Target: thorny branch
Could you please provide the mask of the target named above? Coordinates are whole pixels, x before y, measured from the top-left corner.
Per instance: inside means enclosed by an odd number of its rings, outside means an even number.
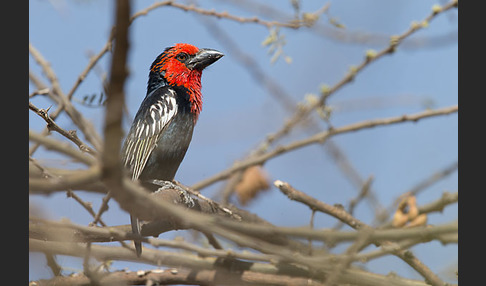
[[[318,36],[340,43],[368,46],[382,46],[389,42],[389,35],[359,30],[353,31],[347,28],[339,27],[334,18],[329,12],[332,8],[332,3],[330,9],[323,11],[327,19],[328,25],[323,21],[317,21],[318,17],[321,13],[314,13],[302,12],[298,8],[293,15],[287,14],[264,2],[260,2],[251,0],[220,0],[218,1],[228,3],[243,10],[263,16],[267,18],[276,19],[289,19],[296,18],[297,20],[307,18],[307,21],[315,21],[308,30]],[[457,30],[434,36],[417,36],[412,38],[408,38],[402,45],[402,49],[412,50],[413,49],[418,49],[422,50],[428,47],[434,47],[457,43]],[[291,1],[297,3],[300,1]]]
[[[53,100],[63,107],[63,108],[73,121],[83,133],[88,141],[95,147],[95,149],[99,150],[101,139],[95,130],[92,124],[74,107],[69,99],[65,95],[62,90],[60,86],[56,75],[53,70],[37,49],[29,42],[29,52],[43,69],[47,76],[51,82],[53,90],[54,95]]]
[[[296,141],[290,144],[283,146],[277,146],[274,150],[251,156],[243,161],[235,163],[233,166],[213,176],[193,185],[192,188],[199,190],[221,180],[223,180],[227,178],[237,171],[242,170],[254,165],[261,164],[272,158],[293,150],[301,148],[310,144],[321,143],[336,135],[352,132],[375,127],[406,122],[415,122],[425,118],[441,115],[445,115],[457,112],[459,107],[456,105],[450,107],[434,110],[430,110],[415,114],[398,116],[390,118],[373,120],[351,124],[346,126],[334,128],[314,135],[305,139]]]
[[[30,102],[29,103],[29,109],[33,111],[38,114],[41,118],[45,120],[47,124],[47,128],[50,130],[53,130],[59,133],[71,141],[78,146],[81,151],[94,155],[96,154],[96,151],[81,141],[76,134],[75,130],[70,131],[66,131],[62,128],[49,116],[48,111],[50,109],[40,109]]]
[[[353,81],[358,74],[366,67],[384,56],[393,53],[402,42],[417,31],[423,28],[438,15],[457,6],[457,0],[453,0],[439,9],[436,9],[420,23],[427,23],[420,25],[412,25],[409,29],[399,36],[395,36],[390,39],[390,44],[379,52],[367,53],[362,63],[357,66],[351,68],[349,72],[337,83],[331,87],[321,88],[321,94],[318,100],[310,104],[302,104],[277,132],[268,135],[263,142],[261,142],[257,148],[251,151],[249,156],[244,160],[250,161],[256,157],[260,156],[276,141],[286,135],[301,122],[308,118],[311,112],[324,106],[326,101],[329,97],[347,84]],[[232,173],[241,169],[234,166],[226,170],[209,178],[197,183],[193,185],[193,188],[200,189],[219,181],[222,173]]]
[[[208,32],[212,34],[214,39],[220,42],[231,55],[245,67],[256,83],[264,87],[273,98],[276,103],[280,104],[285,111],[289,113],[293,112],[297,105],[293,98],[288,94],[280,83],[264,72],[259,63],[243,50],[239,48],[237,43],[232,39],[231,35],[227,33],[212,20],[209,18],[198,17],[205,26]],[[340,169],[351,182],[361,188],[364,183],[359,174],[351,164],[342,150],[329,139],[323,147],[335,160]],[[244,169],[234,173],[227,181],[222,191],[222,203],[228,204],[230,195],[235,191],[235,187],[243,176]],[[362,197],[369,201],[371,206],[376,212],[378,218],[382,218],[384,213],[382,208],[372,190],[368,189],[367,195]],[[303,124],[309,133],[315,133],[321,131],[317,123],[311,116]]]
[[[271,285],[294,286],[306,286],[311,281],[312,285],[323,286],[323,284],[311,279],[294,277],[278,274],[269,274],[253,272],[244,270],[240,273],[234,273],[224,269],[212,270],[189,270],[178,268],[174,268],[165,270],[156,269],[145,271],[131,271],[125,270],[114,272],[104,274],[99,282],[103,285],[152,285],[151,283],[158,285],[183,284],[186,285],[209,285],[228,284],[245,286],[252,285]],[[48,280],[38,280],[36,286],[59,285],[79,286],[89,284],[89,278],[82,274],[67,277],[63,276]]]
[[[277,27],[282,27],[296,29],[306,26],[313,26],[313,21],[309,19],[314,19],[327,10],[328,4],[324,5],[324,7],[313,13],[314,17],[310,16],[306,19],[301,19],[303,20],[296,19],[289,22],[267,21],[261,19],[257,17],[246,18],[233,15],[227,12],[219,12],[212,10],[208,10],[200,8],[194,5],[186,5],[172,1],[164,1],[155,3],[143,10],[136,13],[133,17],[137,17],[141,15],[146,15],[150,11],[163,6],[169,6],[187,11],[194,12],[200,15],[212,16],[216,18],[222,18],[234,21],[241,23],[255,23],[264,26],[268,28]]]
[[[305,204],[312,208],[334,216],[351,227],[358,230],[364,229],[366,235],[372,228],[364,223],[353,217],[344,210],[328,205],[313,198],[295,189],[288,184],[280,181],[276,181],[275,184],[283,193],[293,200],[296,200]],[[445,283],[423,263],[415,257],[411,251],[407,250],[398,250],[392,253],[400,258],[408,264],[419,273],[430,283],[435,286],[445,285]],[[382,243],[375,242],[375,245],[380,246]],[[387,241],[383,243],[387,244]]]

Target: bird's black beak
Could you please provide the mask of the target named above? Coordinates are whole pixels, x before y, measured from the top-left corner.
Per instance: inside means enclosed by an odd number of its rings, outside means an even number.
[[[189,69],[194,70],[192,69],[202,70],[208,66],[215,62],[219,59],[224,56],[224,54],[216,50],[212,49],[200,49],[198,53],[188,61],[186,65]]]

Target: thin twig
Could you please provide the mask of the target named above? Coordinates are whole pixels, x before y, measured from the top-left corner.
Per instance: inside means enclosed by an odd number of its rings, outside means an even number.
[[[398,36],[392,37],[389,45],[375,54],[366,56],[362,63],[357,66],[352,68],[348,74],[332,87],[328,88],[322,89],[320,98],[311,104],[303,104],[302,107],[297,109],[290,119],[286,120],[282,127],[276,132],[268,135],[248,157],[245,161],[248,162],[255,158],[261,157],[267,148],[278,139],[289,133],[297,124],[302,122],[314,110],[325,105],[326,99],[347,84],[351,82],[356,76],[360,72],[367,66],[388,54],[393,53],[396,49],[404,40],[417,31],[424,27],[420,25],[413,25],[405,32]],[[240,168],[241,164],[235,162],[235,165],[226,170],[193,185],[193,189],[200,189],[216,182],[227,178],[236,171],[238,171],[247,167]],[[453,0],[438,10],[434,10],[429,16],[424,19],[421,23],[428,23],[433,20],[436,16],[457,6],[457,0]]]
[[[352,216],[343,209],[338,208],[328,205],[313,198],[295,189],[288,184],[280,181],[276,181],[275,184],[279,189],[291,199],[301,202],[312,208],[333,216],[337,218],[353,228],[360,230],[361,228],[372,229],[371,227],[360,221]],[[443,286],[444,282],[424,264],[417,258],[413,254],[410,250],[399,250],[393,252],[394,255],[400,258],[404,261],[426,279],[430,283],[435,286]],[[382,243],[375,242],[374,245],[380,246]]]
[[[96,225],[99,221],[103,226],[103,222],[101,220],[101,216],[104,212],[108,210],[108,203],[111,198],[111,191],[107,191],[109,192],[103,197],[101,206],[100,207],[94,218],[93,222],[90,223],[90,225]]]
[[[97,163],[97,161],[95,158],[86,155],[77,149],[72,148],[71,145],[66,142],[60,141],[59,140],[44,136],[34,131],[29,130],[29,140],[41,144],[48,149],[52,149],[69,156],[81,162],[91,166]]]
[[[307,146],[311,144],[322,143],[328,139],[336,135],[362,130],[375,127],[407,122],[416,122],[422,119],[436,116],[447,115],[458,111],[458,105],[453,105],[455,106],[432,110],[427,110],[419,113],[399,116],[381,119],[369,120],[348,125],[324,131],[308,138],[296,141],[287,145],[278,147],[271,151],[256,156],[252,156],[243,161],[236,163],[231,167],[215,175],[193,185],[191,188],[199,190],[221,180],[223,180],[227,178],[237,171],[242,170],[250,166],[262,164],[268,160],[290,151],[298,149]]]
[[[295,112],[297,105],[294,99],[288,94],[280,83],[264,72],[259,63],[243,50],[239,48],[238,44],[232,39],[231,35],[227,33],[218,25],[216,25],[214,20],[208,17],[197,17],[206,28],[209,33],[213,35],[213,38],[222,44],[226,51],[232,55],[248,72],[251,75],[255,82],[263,87],[267,90],[269,95],[273,97],[275,102],[281,106],[288,112]],[[335,144],[330,139],[323,147],[335,160],[339,168],[348,179],[360,188],[363,185],[364,181],[346,157],[343,151]],[[235,173],[229,178],[221,191],[220,190],[222,204],[228,204],[231,194],[235,191],[235,187],[241,179],[244,169]],[[316,133],[322,130],[314,119],[310,116],[302,125],[306,128],[308,132]],[[367,198],[371,206],[379,214],[383,208],[379,203],[372,190],[369,190]]]
[[[303,27],[310,27],[313,23],[312,21],[304,20],[293,20],[289,22],[267,21],[260,19],[257,17],[246,18],[233,15],[225,11],[221,12],[218,12],[214,10],[208,10],[198,7],[194,5],[186,5],[172,1],[164,1],[155,3],[148,7],[136,13],[133,17],[137,17],[142,15],[146,15],[150,11],[163,6],[169,6],[186,11],[190,11],[202,15],[211,16],[217,18],[221,18],[230,20],[235,21],[241,23],[253,23],[257,24],[262,25],[268,28],[277,27],[282,27],[296,29]],[[316,14],[324,12],[324,9],[320,9],[313,14]],[[323,8],[329,6],[325,5]]]
[[[124,270],[107,273],[99,280],[101,285],[230,285],[251,286],[256,285],[267,286],[273,286],[277,285],[284,286],[305,286],[309,285],[322,286],[325,285],[314,279],[296,277],[280,274],[271,274],[261,273],[244,270],[241,272],[234,272],[220,268],[216,270],[199,270],[179,268],[163,269],[158,268],[151,270],[130,271]],[[77,275],[56,277],[51,279],[43,279],[35,281],[28,285],[45,286],[54,285],[77,286],[82,286],[89,285],[91,282],[87,276],[82,274]]]
[[[78,146],[81,151],[86,152],[92,155],[96,155],[97,152],[80,140],[75,131],[67,131],[62,128],[50,117],[48,113],[48,109],[39,109],[33,104],[29,100],[29,109],[33,111],[46,121],[48,130],[53,130],[57,132],[71,141]]]
[[[118,247],[99,245],[93,244],[91,247],[91,256],[101,261],[112,260],[138,261],[158,266],[163,265],[188,268],[194,273],[203,269],[209,270],[213,270],[216,263],[216,258],[202,258],[197,256],[180,253],[175,253],[161,250],[145,249],[140,258],[136,258],[130,250]],[[239,278],[250,272],[278,275],[286,274],[285,278],[300,277],[315,279],[315,274],[305,269],[286,264],[259,263],[245,262],[237,260],[228,260],[225,264],[225,269],[231,269],[233,273],[238,273]],[[371,286],[376,285],[415,286],[428,286],[423,281],[401,278],[397,276],[391,277],[387,275],[382,275],[371,273],[357,269],[348,269],[344,271],[339,282],[342,284],[358,284]],[[74,243],[44,241],[33,239],[29,239],[29,247],[30,251],[50,251],[57,254],[75,256],[84,256],[85,248],[82,244]],[[313,286],[316,280],[305,280]],[[323,265],[327,268],[331,268],[331,266]],[[273,285],[282,285],[280,282]]]
[[[57,78],[53,70],[50,66],[48,62],[44,59],[40,52],[29,42],[29,51],[36,61],[42,68],[48,77],[52,85],[53,90],[57,97],[58,101],[72,120],[78,127],[83,133],[88,141],[95,147],[99,151],[101,139],[91,123],[78,111],[74,107],[71,103],[69,99],[64,95],[60,86]]]
[[[84,80],[88,74],[104,55],[106,53],[110,51],[112,47],[112,38],[113,30],[109,37],[109,39],[99,53],[91,57],[88,64],[78,77],[76,81],[68,93],[67,96],[68,99],[71,100],[75,92],[79,86]]]
[[[366,32],[361,29],[353,30],[348,28],[344,29],[338,29],[331,23],[334,19],[329,14],[329,10],[325,10],[324,12],[328,19],[329,24],[322,21],[315,21],[313,25],[309,28],[309,32],[313,33],[318,36],[340,43],[345,44],[360,45],[368,47],[373,46],[382,46],[389,42],[390,36],[386,34],[381,34],[374,32]],[[457,44],[457,29],[440,35],[430,35],[418,36],[408,39],[400,46],[405,50],[416,50],[418,49],[443,47],[447,45]],[[267,18],[280,19],[287,19],[300,17],[304,17],[303,14],[294,16],[281,11],[267,4],[272,2],[253,1],[245,0],[220,0],[217,2],[222,2],[233,5],[250,13],[257,13]],[[309,13],[311,17],[319,15],[319,10],[313,13]]]

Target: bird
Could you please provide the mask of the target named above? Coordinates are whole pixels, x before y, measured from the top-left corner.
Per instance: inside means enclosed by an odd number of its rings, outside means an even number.
[[[204,69],[225,55],[221,52],[213,49],[201,48],[185,43],[178,43],[165,49],[153,62],[150,67],[146,94],[135,116],[125,140],[121,151],[122,161],[132,180],[138,180],[148,190],[154,192],[159,190],[161,181],[171,184],[190,144],[195,126],[202,108],[201,77]],[[140,222],[137,217],[130,215],[131,223],[133,233],[140,235]],[[136,254],[140,256],[142,251],[141,242],[134,242]]]

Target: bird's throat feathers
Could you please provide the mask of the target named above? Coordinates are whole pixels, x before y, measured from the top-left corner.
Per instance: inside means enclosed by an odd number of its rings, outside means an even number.
[[[186,65],[175,59],[170,51],[166,51],[155,60],[151,67],[149,78],[147,94],[159,87],[168,85],[175,87],[183,87],[187,91],[188,97],[191,107],[191,112],[198,116],[202,109],[201,79],[202,71],[195,69],[191,70],[186,67]]]
[[[169,68],[165,73],[165,77],[170,86],[174,86],[183,87],[186,89],[189,96],[189,101],[191,105],[191,112],[197,114],[198,116],[202,109],[201,77],[202,72],[198,70],[189,70],[186,68],[182,70],[178,71],[174,71]]]
[[[181,99],[189,101],[191,113],[195,114],[196,120],[202,109],[201,77],[201,71],[191,71],[191,73],[187,73],[178,76],[174,76],[167,78],[167,72],[165,72],[165,77],[163,76],[164,72],[160,73],[155,73],[151,72],[150,75],[147,88],[147,95],[158,88],[165,86],[172,86],[185,94],[179,94],[179,96],[184,96]]]

